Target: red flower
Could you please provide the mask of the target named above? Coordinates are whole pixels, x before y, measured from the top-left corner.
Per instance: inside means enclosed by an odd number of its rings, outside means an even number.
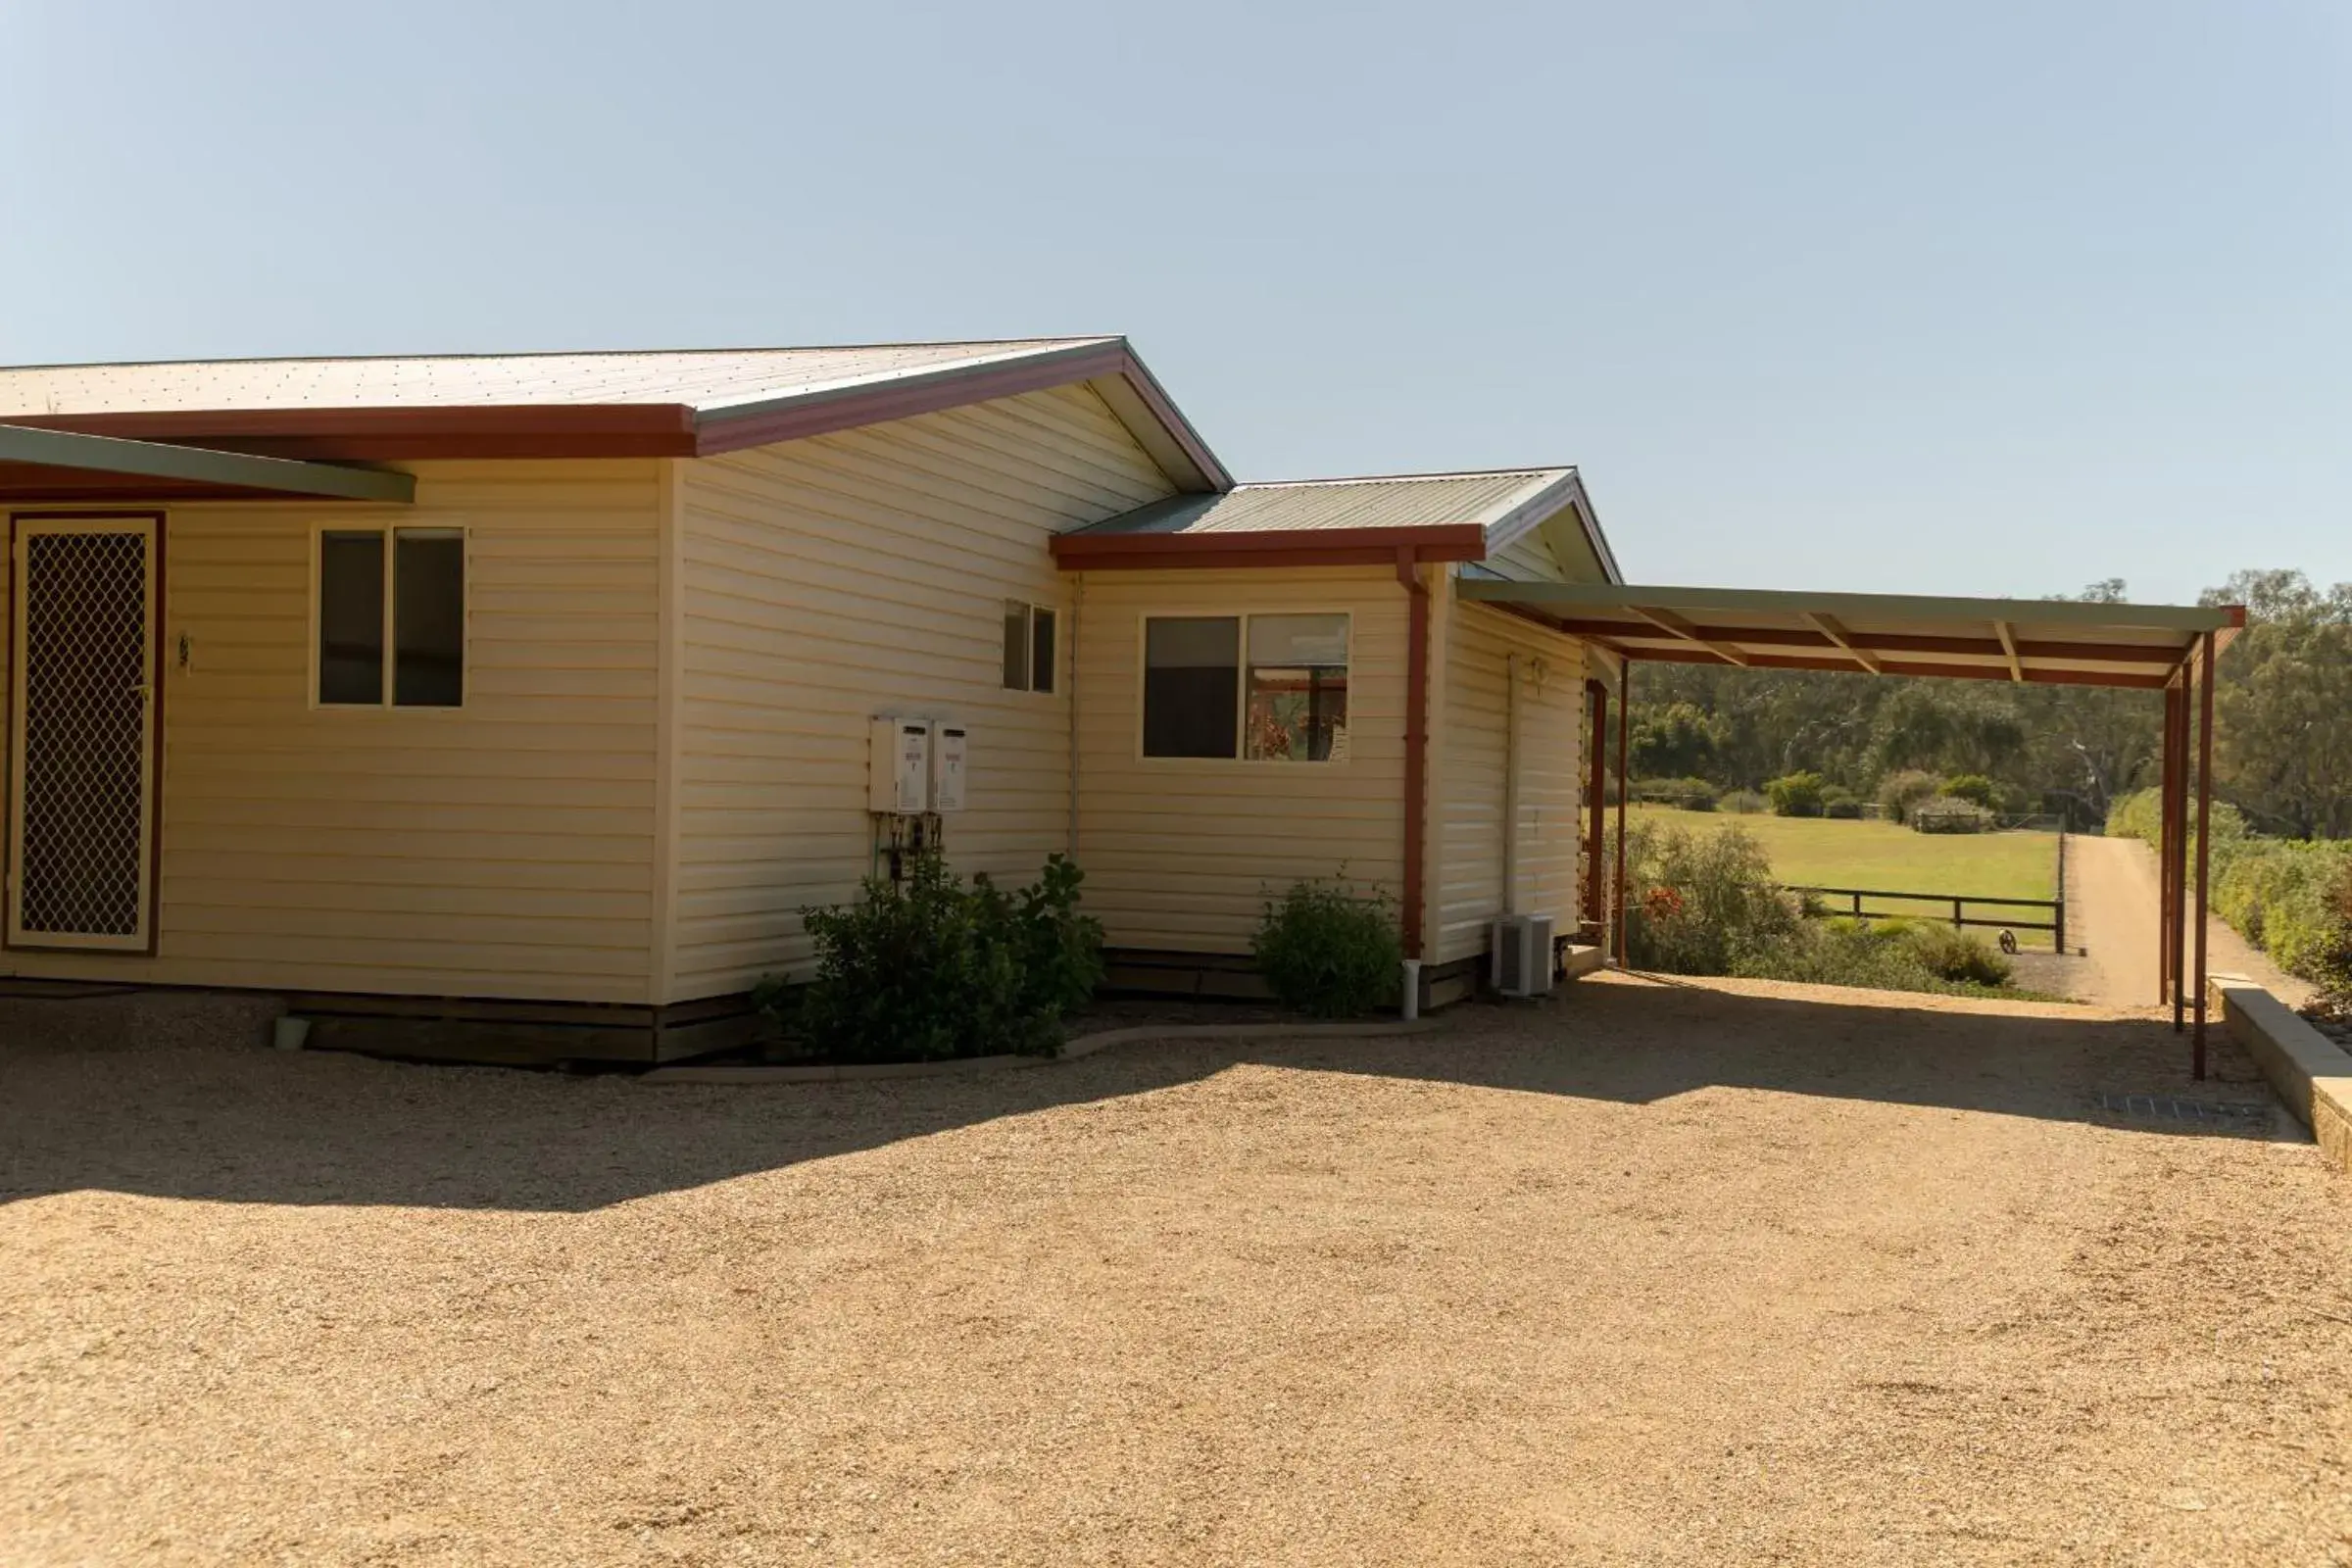
[[[1684,906],[1684,901],[1678,890],[1669,885],[1651,888],[1644,896],[1644,907],[1648,918],[1654,921],[1664,921],[1680,913]]]

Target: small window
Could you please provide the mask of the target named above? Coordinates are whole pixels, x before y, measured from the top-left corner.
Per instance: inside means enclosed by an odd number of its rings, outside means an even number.
[[[1345,613],[1146,618],[1143,749],[1145,757],[1240,759],[1257,761],[1334,761],[1348,759],[1348,617]]]
[[[1347,757],[1348,620],[1345,614],[1281,614],[1250,617],[1245,754],[1250,760],[1323,761]]]
[[[1239,617],[1151,617],[1146,622],[1144,712],[1144,756],[1157,758],[1235,758],[1238,754],[1238,687],[1241,621]]]
[[[1016,601],[1004,602],[1003,685],[1009,690],[1051,693],[1054,690],[1056,650],[1055,633],[1056,611]]]
[[[318,702],[323,706],[462,707],[464,696],[465,633],[465,537],[463,529],[404,528],[389,530],[324,530],[319,536],[318,598]]]
[[[1054,689],[1056,662],[1056,611],[1040,607],[1033,609],[1031,618],[1031,690],[1041,693],[1052,693]]]

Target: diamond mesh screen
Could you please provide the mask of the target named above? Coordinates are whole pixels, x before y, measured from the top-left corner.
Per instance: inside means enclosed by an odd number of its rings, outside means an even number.
[[[33,534],[26,538],[22,598],[25,639],[22,684],[24,750],[18,924],[23,933],[134,938],[140,935],[146,751],[146,537],[139,533]]]

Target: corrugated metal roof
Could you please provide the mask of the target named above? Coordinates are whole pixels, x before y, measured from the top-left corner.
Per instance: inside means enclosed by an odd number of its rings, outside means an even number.
[[[1078,533],[1100,535],[1256,533],[1474,524],[1490,527],[1572,477],[1574,468],[1555,467],[1477,473],[1412,474],[1343,479],[1241,484],[1226,494],[1178,497],[1094,524]]]
[[[360,408],[649,404],[683,404],[705,413],[737,404],[887,381],[895,376],[1004,362],[1117,339],[1085,337],[1002,341],[793,348],[424,357],[260,360],[0,368],[0,418],[91,414]]]

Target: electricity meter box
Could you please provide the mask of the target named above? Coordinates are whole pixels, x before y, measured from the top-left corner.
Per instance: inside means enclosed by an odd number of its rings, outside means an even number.
[[[942,814],[961,811],[965,808],[968,756],[968,731],[960,724],[937,723],[932,726],[931,755],[932,768],[931,810]]]
[[[914,815],[931,811],[932,727],[928,720],[878,716],[871,721],[869,751],[869,810],[880,813]]]

